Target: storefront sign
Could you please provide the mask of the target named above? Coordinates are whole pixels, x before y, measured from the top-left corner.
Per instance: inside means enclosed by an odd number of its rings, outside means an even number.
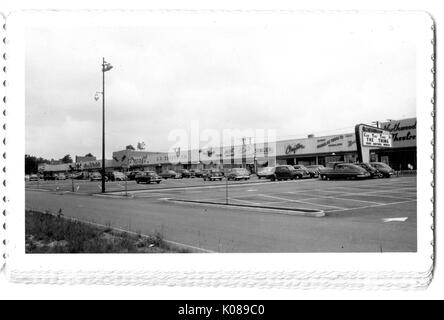
[[[310,138],[281,141],[277,142],[277,149],[276,156],[315,154],[325,153],[342,152],[356,152],[356,142],[354,134],[342,134],[340,135],[336,135],[321,137],[312,137]]]
[[[87,162],[80,163],[82,169],[86,170],[91,169],[101,168],[101,161],[91,161]]]
[[[416,132],[417,122],[416,118],[411,118],[407,119],[387,122],[381,124],[381,128],[390,132],[392,136],[393,144],[392,146],[396,148],[405,147],[412,147],[416,146]]]
[[[128,163],[129,166],[136,166],[145,165],[149,164],[149,161],[147,156],[141,156],[139,157],[130,157]]]
[[[285,149],[285,154],[295,154],[299,149],[303,149],[306,147],[302,144],[298,143],[294,144],[288,144]]]

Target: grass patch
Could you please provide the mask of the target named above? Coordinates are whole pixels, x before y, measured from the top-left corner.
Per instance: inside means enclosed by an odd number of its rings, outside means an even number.
[[[156,233],[151,236],[136,235],[125,232],[116,231],[110,227],[102,227],[69,219],[60,214],[56,215],[30,210],[25,210],[25,223],[26,253],[186,253],[190,252],[189,250],[172,246],[164,242],[160,233]]]

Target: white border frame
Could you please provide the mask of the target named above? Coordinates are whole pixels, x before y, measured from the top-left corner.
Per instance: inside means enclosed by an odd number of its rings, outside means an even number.
[[[24,124],[25,115],[24,108],[24,28],[32,26],[58,26],[70,24],[97,26],[123,24],[127,26],[150,23],[157,26],[183,22],[188,19],[188,23],[211,23],[211,18],[226,19],[235,24],[254,23],[255,19],[273,18],[275,23],[282,23],[282,15],[290,16],[302,13],[274,11],[265,13],[256,11],[203,11],[154,10],[134,12],[27,12],[15,13],[7,17],[8,54],[7,123],[7,197],[7,274],[11,281],[44,282],[143,284],[173,285],[286,287],[323,286],[337,286],[360,287],[364,284],[371,287],[383,287],[389,282],[395,287],[423,287],[427,285],[432,268],[433,238],[431,213],[434,209],[430,199],[433,193],[431,169],[434,163],[430,157],[433,152],[431,128],[433,124],[431,99],[433,95],[432,80],[433,33],[431,28],[434,23],[428,14],[419,12],[363,13],[384,19],[398,15],[410,15],[413,23],[418,23],[417,33],[411,35],[417,40],[417,112],[418,126],[417,130],[418,190],[418,253],[324,253],[320,254],[300,253],[271,253],[274,259],[264,259],[264,254],[234,254],[148,255],[144,256],[128,254],[122,255],[25,255],[24,250],[24,179],[12,178],[23,176],[25,131]],[[122,14],[131,15],[131,19],[122,19]],[[306,13],[315,16],[321,13]],[[341,12],[336,14],[358,14]]]

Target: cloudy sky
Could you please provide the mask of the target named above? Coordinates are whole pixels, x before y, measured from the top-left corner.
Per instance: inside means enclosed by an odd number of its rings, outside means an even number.
[[[103,56],[115,67],[106,76],[107,158],[114,151],[123,149],[126,145],[144,141],[149,151],[168,151],[170,144],[167,137],[173,129],[189,129],[192,121],[197,120],[201,129],[275,129],[279,138],[303,137],[310,133],[321,135],[352,131],[355,124],[381,120],[411,117],[416,116],[415,75],[415,44],[411,42],[409,35],[411,26],[404,20],[383,23],[369,19],[354,19],[352,24],[339,17],[336,25],[333,20],[320,26],[315,20],[312,25],[295,28],[267,23],[238,27],[218,23],[204,27],[184,25],[180,27],[29,28],[26,33],[26,153],[56,159],[66,154],[83,155],[90,152],[97,156],[101,155],[101,101],[94,101],[94,93],[101,90],[101,60]]]

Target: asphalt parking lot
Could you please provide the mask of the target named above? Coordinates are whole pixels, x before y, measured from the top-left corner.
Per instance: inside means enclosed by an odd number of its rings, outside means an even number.
[[[106,192],[118,192],[128,190],[128,191],[145,190],[160,189],[178,187],[196,187],[221,185],[225,185],[225,181],[205,181],[201,178],[186,178],[182,179],[163,179],[160,184],[155,183],[149,184],[138,184],[134,181],[110,181],[106,182]],[[74,186],[75,193],[88,194],[101,193],[101,181],[77,180],[72,181],[68,178],[67,180],[37,181],[27,181],[25,186],[27,190],[39,191],[72,192]],[[253,177],[249,182],[268,182]],[[247,181],[230,181],[229,184],[243,184]]]
[[[199,203],[203,205],[226,205],[251,207],[284,209],[290,211],[319,211],[329,215],[344,213],[348,211],[356,212],[373,208],[385,209],[392,208],[396,211],[397,207],[412,206],[416,201],[416,177],[395,177],[390,179],[372,179],[348,181],[341,180],[329,181],[323,181],[316,179],[308,179],[293,181],[272,182],[268,180],[253,178],[248,181],[212,182],[197,178],[191,179],[172,179],[164,180],[159,184],[138,184],[134,181],[122,182],[106,182],[107,196],[124,196],[128,195],[135,198],[148,198],[187,203]],[[26,182],[26,190],[61,192],[72,192],[73,186],[71,179],[62,181],[54,181]],[[101,188],[101,181],[74,180],[74,188],[76,194],[100,194]]]
[[[185,187],[181,188],[176,184],[170,184],[172,188],[168,189],[165,184],[162,190],[136,190],[128,192],[136,198],[158,198],[166,200],[207,204],[218,204],[245,205],[259,208],[263,207],[299,210],[318,210],[330,215],[351,211],[355,212],[372,208],[376,211],[382,208],[396,210],[397,207],[414,206],[416,201],[416,177],[407,177],[405,178],[375,179],[352,181],[322,181],[315,179],[292,181],[275,182],[260,180],[253,180],[248,183],[230,183],[227,189],[225,183],[207,183],[203,186],[194,186],[190,188]],[[122,195],[122,192],[116,192],[115,195]]]
[[[389,179],[374,179],[347,181],[325,181],[314,179],[275,182],[253,179],[247,182],[230,182],[227,189],[224,182],[205,182],[201,179],[165,180],[159,185],[137,185],[133,182],[128,183],[128,198],[122,188],[123,182],[107,182],[107,195],[101,195],[97,182],[81,181],[79,191],[72,193],[70,180],[40,183],[37,189],[35,182],[26,184],[26,207],[41,210],[62,210],[65,215],[144,233],[150,233],[160,230],[168,240],[209,251],[224,252],[415,252],[417,247],[416,238],[417,213],[416,192],[416,177],[394,177]],[[322,217],[302,215],[297,210],[311,210],[324,213]],[[228,204],[248,207],[225,207],[228,188]],[[263,207],[281,208],[283,210],[267,210]]]

